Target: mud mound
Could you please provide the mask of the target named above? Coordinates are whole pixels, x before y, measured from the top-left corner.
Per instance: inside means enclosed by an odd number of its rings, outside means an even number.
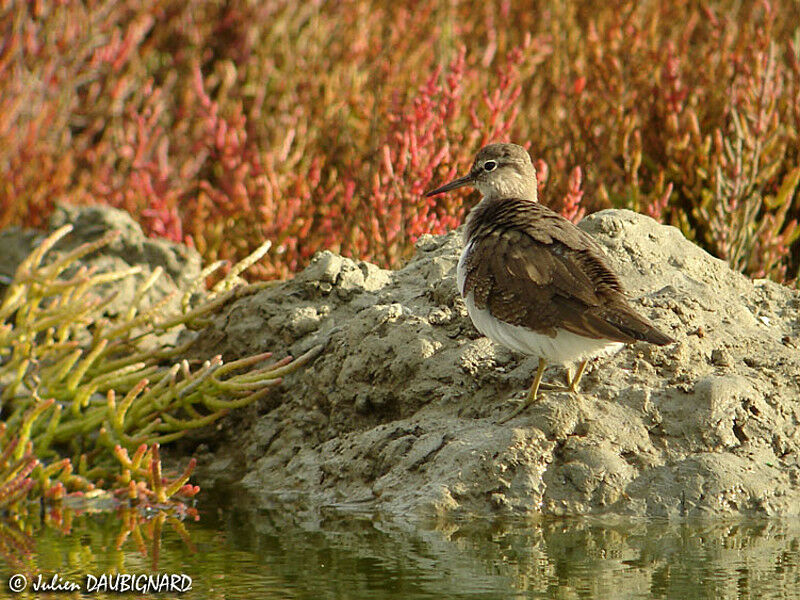
[[[323,252],[296,278],[230,304],[201,336],[200,354],[221,352],[228,358],[266,350],[297,355],[323,340],[327,351],[305,370],[293,375],[261,406],[226,422],[227,441],[202,457],[206,476],[241,483],[265,502],[291,498],[310,506],[332,505],[376,509],[396,514],[539,513],[556,515],[613,514],[672,516],[718,514],[796,514],[800,512],[800,410],[799,293],[768,281],[751,281],[690,243],[675,229],[628,211],[608,210],[593,215],[580,224],[603,245],[637,307],[678,343],[662,348],[637,343],[613,357],[597,360],[583,378],[581,396],[550,392],[511,422],[501,423],[524,398],[537,364],[491,343],[473,328],[455,286],[455,270],[461,245],[459,233],[421,239],[416,257],[402,270],[390,271]],[[563,368],[550,366],[544,380],[563,382]]]

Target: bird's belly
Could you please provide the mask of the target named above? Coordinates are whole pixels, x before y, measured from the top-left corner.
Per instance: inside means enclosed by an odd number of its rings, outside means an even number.
[[[553,337],[519,326],[509,324],[492,316],[487,309],[480,309],[475,306],[471,292],[464,299],[470,317],[477,330],[494,342],[500,344],[518,352],[544,359],[548,362],[561,364],[578,362],[598,356],[612,354],[620,350],[625,344],[605,339],[595,339],[586,337],[564,330],[558,330],[557,334]]]

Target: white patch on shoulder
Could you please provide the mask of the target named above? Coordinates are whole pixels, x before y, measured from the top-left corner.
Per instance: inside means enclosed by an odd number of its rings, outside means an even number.
[[[466,244],[460,256],[457,266],[457,284],[459,292],[464,297],[464,289],[466,276],[465,265],[468,256],[472,249],[473,241],[466,242]]]
[[[478,309],[475,305],[471,291],[464,299],[470,317],[477,330],[494,342],[521,353],[545,359],[549,363],[563,364],[579,362],[599,356],[614,354],[623,347],[624,343],[601,339],[593,339],[560,329],[555,337],[534,332],[524,327],[508,324],[492,316],[487,309]],[[464,275],[462,264],[469,248],[466,248],[459,262],[458,273],[459,290],[463,292]]]

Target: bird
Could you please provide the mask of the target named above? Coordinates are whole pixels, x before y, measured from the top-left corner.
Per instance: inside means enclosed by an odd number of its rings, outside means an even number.
[[[538,357],[538,367],[523,408],[537,399],[546,367],[550,363],[578,365],[571,377],[567,371],[567,387],[553,388],[578,394],[580,381],[589,359],[615,353],[625,345],[640,341],[662,346],[676,341],[631,307],[619,277],[609,265],[603,251],[593,238],[564,217],[539,203],[536,172],[527,149],[512,143],[493,143],[480,148],[468,173],[426,193],[428,197],[466,186],[476,188],[483,196],[467,215],[463,230],[464,246],[457,265],[457,284],[471,320],[478,331],[494,342],[523,354]]]

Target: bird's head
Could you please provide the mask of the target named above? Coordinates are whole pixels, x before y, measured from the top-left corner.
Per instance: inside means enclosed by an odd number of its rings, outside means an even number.
[[[483,147],[478,153],[468,174],[426,193],[428,197],[465,186],[476,187],[486,199],[501,198],[521,198],[537,202],[537,190],[536,173],[528,153],[523,147],[510,143],[495,143]]]

